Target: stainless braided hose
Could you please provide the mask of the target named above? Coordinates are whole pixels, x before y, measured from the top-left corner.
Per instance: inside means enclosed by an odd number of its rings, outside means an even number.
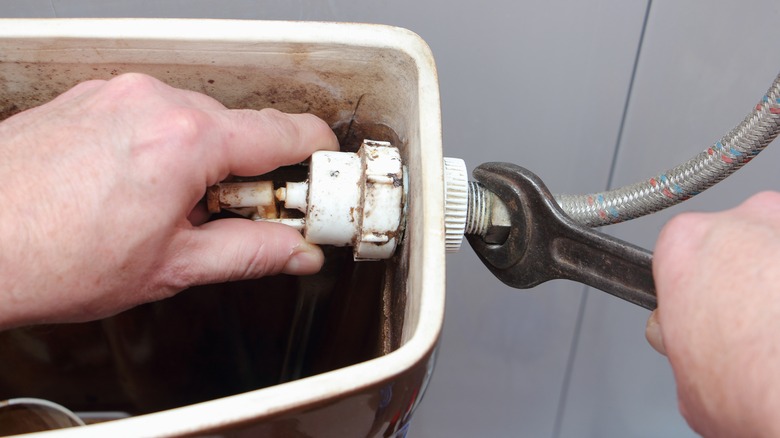
[[[608,191],[583,195],[555,195],[556,200],[567,214],[577,222],[593,227],[617,223],[643,216],[673,206],[698,194],[722,180],[746,164],[776,138],[780,129],[780,73],[763,98],[741,123],[713,145],[686,162],[650,179]]]

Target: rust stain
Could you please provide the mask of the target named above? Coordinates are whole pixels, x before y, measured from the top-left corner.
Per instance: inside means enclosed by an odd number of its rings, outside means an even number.
[[[0,121],[5,120],[5,119],[14,115],[22,111],[16,104],[12,103],[8,103],[7,105],[0,107]]]
[[[386,176],[392,179],[392,183],[394,187],[401,187],[403,183],[403,180],[401,175],[394,173],[388,173]]]
[[[210,213],[218,213],[221,211],[221,207],[219,197],[220,189],[219,184],[208,187],[206,195],[207,203],[207,208]]]
[[[274,219],[279,218],[280,214],[279,210],[277,208],[277,203],[272,203],[271,205],[259,206],[257,207],[258,213],[262,218],[267,219]]]
[[[219,203],[221,208],[229,207],[232,205],[238,204],[239,198],[240,188],[236,186],[232,185],[226,185],[221,187],[220,185],[218,195]]]

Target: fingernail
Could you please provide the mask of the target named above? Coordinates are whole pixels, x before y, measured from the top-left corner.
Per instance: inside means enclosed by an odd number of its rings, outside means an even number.
[[[659,353],[666,356],[666,352],[660,325],[657,319],[657,311],[653,311],[648,319],[646,327],[646,338],[650,345]]]
[[[321,249],[315,245],[307,243],[302,243],[295,247],[282,272],[286,274],[295,275],[303,275],[314,274],[320,270],[324,261],[324,256]]]

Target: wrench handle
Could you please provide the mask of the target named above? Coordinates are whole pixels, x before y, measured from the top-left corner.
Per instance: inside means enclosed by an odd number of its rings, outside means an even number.
[[[549,247],[551,257],[558,266],[561,277],[591,286],[649,310],[654,310],[657,306],[657,301],[652,273],[652,253],[644,249],[608,235],[591,230],[587,229],[569,229],[565,236],[554,238]]]

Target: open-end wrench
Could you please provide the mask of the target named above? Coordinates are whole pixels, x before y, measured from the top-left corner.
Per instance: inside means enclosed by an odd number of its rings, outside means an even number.
[[[507,285],[517,288],[529,288],[552,279],[568,279],[594,287],[647,309],[656,309],[657,303],[651,265],[653,253],[632,244],[576,223],[564,213],[543,183],[536,175],[521,167],[506,163],[486,163],[479,166],[473,173],[475,179],[484,187],[495,194],[506,206],[510,213],[511,224],[508,236],[504,242],[499,244],[486,242],[482,237],[475,235],[467,236],[470,244],[483,262],[495,276]]]

